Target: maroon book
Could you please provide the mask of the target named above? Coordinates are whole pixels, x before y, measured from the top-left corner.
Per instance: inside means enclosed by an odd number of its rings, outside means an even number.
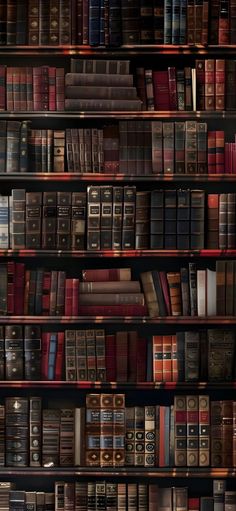
[[[129,268],[113,268],[111,269],[92,269],[82,270],[82,277],[84,282],[93,282],[114,281],[130,281],[131,279],[131,269]]]
[[[113,381],[112,382],[116,381],[116,344],[115,335],[113,334],[108,334],[110,335],[106,335],[105,339],[106,353],[106,380],[109,382]]]
[[[44,272],[43,281],[42,300],[42,314],[47,316],[49,315],[50,305],[50,298],[51,278],[51,272],[47,271],[49,272]]]
[[[118,316],[116,317],[123,316],[147,316],[147,309],[145,305],[133,304],[135,305],[91,305],[79,306],[79,316]]]
[[[142,382],[146,381],[146,377],[147,359],[147,340],[143,338],[139,338],[138,340],[137,359],[137,382]]]
[[[36,111],[40,111],[42,110],[41,99],[41,94],[42,74],[42,68],[40,67],[34,67],[33,70],[33,110]]]
[[[72,316],[72,312],[73,294],[73,279],[71,278],[66,278],[65,285],[65,316]]]
[[[14,309],[14,299],[15,279],[15,264],[12,260],[7,263],[7,273],[8,277],[7,282],[7,313],[10,314],[14,314],[15,310]]]
[[[79,279],[75,278],[73,278],[72,281],[72,316],[78,316],[79,310]]]
[[[119,382],[127,382],[128,372],[128,332],[126,331],[119,331],[121,332],[116,332],[116,381]]]
[[[42,335],[42,343],[41,362],[41,377],[44,381],[48,379],[48,359],[49,351],[50,337],[50,333],[46,332],[43,332]]]
[[[139,341],[138,336],[138,332],[136,331],[129,331],[128,334],[128,368],[127,377],[128,375],[127,381],[132,382],[136,382],[137,380],[137,363],[138,343]]]
[[[173,110],[177,110],[177,91],[176,72],[176,68],[174,67],[168,67],[168,71],[169,91],[169,95],[170,109]]]
[[[0,65],[0,111],[2,111],[6,110],[6,66],[4,65]]]
[[[155,110],[162,111],[170,110],[171,108],[170,103],[169,88],[169,84],[168,71],[153,71],[153,80],[154,96]]]
[[[56,68],[56,110],[59,111],[64,111],[65,107],[65,72],[64,68]]]
[[[54,379],[57,381],[62,380],[63,369],[64,349],[64,332],[58,332],[57,337],[57,351],[56,355],[55,372]]]
[[[170,300],[169,287],[166,274],[164,271],[160,271],[159,274],[162,289],[168,317],[169,316],[171,316],[171,304]]]
[[[49,85],[49,111],[55,111],[56,109],[56,67],[49,67],[48,73]]]

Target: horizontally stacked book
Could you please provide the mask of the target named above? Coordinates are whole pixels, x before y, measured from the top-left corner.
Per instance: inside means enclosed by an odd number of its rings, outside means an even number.
[[[107,60],[71,59],[71,73],[65,75],[65,110],[74,111],[90,111],[109,110],[113,111],[126,110],[136,111],[141,110],[142,103],[137,96],[136,87],[133,86],[133,76],[130,72],[130,61]]]

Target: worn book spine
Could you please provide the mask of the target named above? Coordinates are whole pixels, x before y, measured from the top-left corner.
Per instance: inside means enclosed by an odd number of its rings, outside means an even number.
[[[40,380],[41,374],[41,331],[40,327],[31,325],[31,326],[26,325],[24,329],[24,378],[27,380]]]
[[[57,248],[63,250],[67,250],[71,248],[71,201],[72,195],[71,197],[71,192],[57,192],[57,221],[56,232],[57,232],[56,236]]]
[[[25,248],[25,190],[21,189],[13,189],[12,192],[12,248],[14,249]]]
[[[101,206],[101,220],[100,229],[101,227],[100,234],[100,249],[112,249],[112,210],[113,186],[103,186],[100,188]]]
[[[46,466],[49,464],[53,466],[59,466],[60,428],[60,409],[55,409],[49,408],[42,410],[42,465]]]
[[[123,210],[122,235],[122,250],[129,249],[135,249],[135,213],[136,191],[136,186],[125,186],[123,191],[124,195]]]
[[[194,263],[189,263],[189,278],[190,298],[190,308],[191,316],[197,316],[197,275],[196,264]]]
[[[29,402],[29,413],[30,433],[29,442],[30,446],[29,453],[29,465],[32,467],[37,467],[41,466],[41,452],[42,448],[41,431],[41,425],[42,403],[42,399],[39,397],[30,397]]]
[[[208,222],[207,229],[207,247],[210,249],[217,249],[219,246],[219,194],[208,194],[207,198],[208,202],[207,217]]]
[[[101,204],[100,187],[96,186],[89,186],[87,190],[87,233],[87,250],[100,250],[100,238],[101,216]]]
[[[196,174],[197,172],[197,122],[195,121],[186,121],[185,126],[186,131],[185,146],[185,170],[186,174]]]
[[[164,249],[164,190],[152,190],[151,193],[151,199],[150,222],[150,249]]]
[[[5,397],[6,435],[5,437],[6,441],[6,466],[19,467],[24,467],[28,466],[29,433],[29,402],[28,398],[16,397]]]
[[[60,449],[59,460],[60,466],[64,467],[68,467],[74,465],[74,451],[75,429],[75,409],[71,408],[62,408],[60,411]]]
[[[92,269],[82,270],[82,278],[84,282],[89,282],[112,281],[131,281],[131,269],[129,268],[112,268],[108,269]]]
[[[28,44],[31,45],[38,45],[39,43],[39,0],[29,0],[28,13]]]
[[[57,201],[57,192],[43,192],[43,200],[42,223],[42,249],[56,249],[56,229],[57,207],[56,209]]]
[[[75,334],[76,344],[76,379],[79,381],[88,380],[88,361],[87,352],[86,331],[84,330],[76,330]],[[93,360],[93,374],[95,372],[94,368],[96,368],[96,362],[95,364]]]
[[[200,337],[199,332],[192,332],[186,331],[185,334],[185,381],[199,381],[200,357]]]
[[[5,366],[6,376],[5,374],[7,380],[19,380],[23,379],[24,375],[23,364],[24,360],[23,339],[23,331],[21,326],[6,326],[5,331],[5,346],[6,368]]]
[[[174,406],[175,428],[175,466],[186,466],[187,462],[187,423],[186,400],[186,396],[174,396]]]
[[[26,222],[26,248],[33,248],[37,249],[41,248],[41,220],[42,198],[42,192],[26,192],[26,208],[25,212]]]
[[[177,190],[177,249],[184,250],[190,248],[190,190]]]
[[[173,273],[169,272],[168,274],[167,272],[167,278],[169,287],[171,306],[171,314],[174,316],[181,316],[182,312],[181,294],[180,279],[180,273],[177,272]]]
[[[65,377],[66,381],[76,381],[76,349],[75,330],[65,330]]]
[[[228,199],[228,194],[222,193],[219,196],[219,248],[222,249],[227,249],[227,234],[228,228],[227,219]]]
[[[199,456],[198,458],[199,450],[199,446],[198,423],[198,396],[191,395],[191,396],[187,395],[186,398],[187,423],[187,466],[199,466]]]
[[[101,418],[101,396],[98,394],[87,394],[86,399],[86,422],[85,424],[86,458],[85,462],[86,466],[100,466],[100,462],[101,430],[101,424],[100,426]]]
[[[165,230],[164,243],[165,249],[176,249],[177,239],[177,196],[175,190],[166,190],[164,195],[165,213],[165,223],[164,232]]]

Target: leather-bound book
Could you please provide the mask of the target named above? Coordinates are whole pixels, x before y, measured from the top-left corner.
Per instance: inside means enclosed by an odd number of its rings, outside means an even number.
[[[225,136],[224,131],[218,130],[215,132],[216,136],[215,145],[216,165],[216,173],[219,174],[223,174],[225,171]]]
[[[145,272],[140,274],[140,276],[144,293],[146,305],[147,305],[148,311],[150,317],[154,317],[159,316],[159,306],[158,302],[155,288],[153,278],[152,272],[151,271],[149,272]]]
[[[199,122],[201,123],[197,123],[197,173],[202,174],[206,174],[208,173],[207,160],[207,124],[203,122]]]
[[[20,146],[19,151],[20,155],[19,168],[19,172],[27,172],[28,170],[28,148],[29,130],[31,123],[31,121],[23,121],[21,122],[20,131]]]
[[[6,30],[6,44],[9,45],[15,45],[16,43],[16,20],[17,8],[17,4],[16,0],[10,0],[10,3],[8,0],[6,9],[7,9]]]
[[[176,190],[166,190],[164,196],[165,205],[164,208],[165,221],[164,232],[165,233],[164,238],[164,245],[165,249],[176,249],[177,243],[177,203]]]
[[[6,173],[17,173],[19,170],[19,159],[20,153],[19,155],[20,145],[20,131],[21,123],[17,121],[12,121],[7,123],[7,129],[6,152]]]
[[[100,453],[100,467],[106,467],[113,466],[113,394],[101,394],[101,403],[100,416],[101,414],[100,423],[100,446],[101,444]]]
[[[119,382],[127,382],[128,374],[128,332],[116,332],[116,380]]]
[[[195,44],[195,23],[194,0],[189,0],[187,3],[187,44],[191,45]]]
[[[86,399],[86,413],[85,434],[86,458],[85,462],[86,466],[100,466],[100,443],[101,424],[100,426],[101,418],[101,396],[98,394],[87,394]]]
[[[197,276],[196,263],[189,263],[189,280],[190,300],[190,308],[191,316],[197,316]]]
[[[155,417],[156,413],[155,406],[146,406],[144,407],[145,429],[145,438],[144,436],[145,444],[144,446],[145,450],[145,455],[144,466],[149,467],[154,467],[155,465]]]
[[[49,44],[52,45],[58,45],[59,43],[59,29],[60,17],[59,0],[50,0],[49,13]]]
[[[174,44],[180,44],[180,3],[178,0],[174,0],[172,3],[172,27],[171,25],[172,30],[171,43]]]
[[[235,467],[236,465],[236,404],[234,400],[233,405],[233,467]]]
[[[184,75],[185,95],[185,109],[186,111],[190,111],[193,110],[193,102],[192,83],[192,71],[191,67],[185,67],[184,70]]]
[[[219,25],[218,34],[218,41],[219,45],[226,45],[230,43],[230,17],[229,19],[230,11],[230,3],[228,0],[220,1]]]
[[[60,20],[59,25],[59,44],[62,45],[66,45],[71,44],[71,38],[72,22],[71,24],[72,18],[76,17],[76,13],[72,11],[72,3],[68,4],[67,0],[60,0],[59,19]]]
[[[197,122],[195,121],[186,121],[185,127],[186,127],[185,150],[185,172],[188,174],[193,174],[197,173]]]
[[[48,45],[49,43],[49,36],[50,16],[50,10],[48,5],[43,2],[40,1],[39,4],[39,45]]]
[[[167,309],[166,304],[165,297],[162,286],[162,281],[160,276],[160,272],[154,270],[150,273],[152,273],[152,275],[155,291],[158,303],[159,311],[159,315],[162,316],[166,316],[167,314]]]
[[[9,246],[9,213],[8,196],[6,196],[0,195],[0,248],[2,249],[7,248],[8,250]]]
[[[18,315],[22,315],[24,310],[24,300],[25,278],[25,264],[23,263],[16,263],[15,267],[14,288],[14,314]]]
[[[101,14],[99,0],[89,0],[89,45],[94,46],[98,46],[100,41],[99,25],[100,15]]]
[[[228,228],[227,219],[228,199],[228,194],[222,193],[221,193],[219,197],[219,248],[222,249],[227,249],[227,232]]]
[[[165,71],[153,71],[153,80],[154,98],[155,110],[161,111],[170,110],[170,106],[169,81],[168,72],[167,70]]]
[[[24,467],[28,466],[28,455],[29,433],[29,402],[28,398],[18,397],[5,397],[6,431],[6,466],[11,467]]]
[[[75,429],[75,409],[67,407],[60,410],[61,414],[60,419],[60,446],[59,463],[61,467],[68,467],[74,465],[74,451]]]
[[[4,1],[2,1],[0,5],[0,45],[6,45],[7,29],[6,25],[7,21],[7,13],[6,6]]]
[[[116,343],[115,334],[107,334],[105,338],[106,363],[106,381],[110,382],[112,381],[116,381]]]
[[[53,144],[54,148],[53,163],[53,171],[56,172],[60,173],[64,172],[65,168],[64,166],[65,148],[65,131],[63,130],[54,130],[53,135]]]
[[[18,4],[14,7],[16,8],[16,37],[15,44],[18,45],[26,45],[27,43],[27,18],[26,14],[27,4],[26,0],[20,0],[15,4]]]
[[[154,42],[153,23],[153,6],[152,2],[146,2],[146,0],[142,0],[140,3],[140,40],[141,44],[151,44]]]
[[[52,466],[56,467],[59,466],[59,460],[60,426],[60,409],[52,409],[48,408],[42,410],[42,467]]]
[[[215,249],[219,248],[219,194],[208,194],[207,198],[208,202],[207,217],[207,248],[211,249]]]
[[[174,172],[174,162],[175,158],[174,143],[174,123],[172,122],[166,122],[164,123],[163,124],[163,170],[164,174],[173,174]]]
[[[150,223],[150,249],[164,249],[164,190],[152,190],[151,193],[151,200]]]
[[[234,491],[232,491],[226,490],[224,494],[225,510],[226,511],[231,511],[235,509],[236,507],[236,492]]]
[[[175,428],[175,441],[174,460],[175,466],[180,466],[185,467],[187,464],[187,444],[186,446],[187,438],[187,417],[186,400],[186,396],[183,395],[179,396],[174,396],[174,406]]]
[[[211,467],[224,467],[223,460],[223,414],[224,400],[219,400],[217,401],[211,401],[211,460]]]
[[[111,46],[120,46],[122,43],[122,27],[121,8],[121,4],[120,0],[116,0],[114,1],[109,3],[108,18],[108,33],[109,37],[108,38],[110,47]]]
[[[5,173],[6,171],[6,163],[7,155],[6,151],[7,135],[7,121],[0,121],[0,157],[1,169],[1,173]]]
[[[41,374],[41,331],[40,327],[26,325],[24,329],[24,378],[27,380],[40,380]]]
[[[219,260],[221,261],[216,261],[216,272],[217,300],[217,314],[223,316],[225,315],[226,311],[226,261],[225,261]]]
[[[105,355],[106,357],[105,340],[105,331],[102,329],[97,329],[96,331],[95,329],[96,350],[96,377],[97,381],[106,381],[106,362]]]
[[[202,467],[210,465],[210,437],[211,433],[210,428],[210,405],[209,396],[205,395],[198,395],[199,423],[199,466]]]
[[[234,93],[234,89],[236,78],[236,61],[234,60],[226,60],[225,63],[225,104],[226,110],[234,110],[236,107],[236,98]]]
[[[199,332],[195,332],[187,331],[185,334],[185,381],[199,381],[200,357],[200,337]]]
[[[236,236],[235,232],[236,226],[236,194],[234,193],[228,193],[227,196],[227,249],[231,249],[236,247]]]
[[[167,278],[169,286],[170,295],[171,309],[171,315],[174,316],[181,316],[182,310],[181,298],[180,277],[180,273],[176,272],[175,273],[169,272],[167,274]]]
[[[190,314],[190,299],[189,280],[189,275],[188,268],[184,267],[183,266],[180,270],[181,289],[182,307],[183,316],[189,316]]]
[[[226,76],[225,71],[225,62],[227,62],[223,59],[216,59],[215,64],[215,109],[218,110],[224,110],[225,108],[225,80]]]
[[[112,249],[112,209],[113,187],[111,186],[102,186],[100,190],[101,202],[101,220],[100,243],[100,249]]]
[[[42,249],[56,249],[56,233],[57,203],[57,192],[43,192],[43,204],[42,227]]]
[[[59,111],[64,111],[65,109],[65,72],[64,68],[56,68],[56,110]]]
[[[216,131],[208,131],[208,173],[211,174],[215,174],[216,172]]]
[[[185,109],[185,83],[184,70],[182,69],[177,69],[176,72],[176,76],[177,84],[176,82],[177,92],[177,110],[182,111],[186,110]]]
[[[231,0],[229,4],[230,13],[229,20],[229,44],[235,44],[236,42],[235,29],[236,31],[236,4],[235,0]]]
[[[191,190],[191,209],[190,214],[191,218],[190,231],[190,249],[204,249],[204,229],[205,207],[205,195],[204,191],[200,190]]]
[[[206,270],[197,270],[197,315],[200,316],[206,316],[207,314],[207,285],[206,274]]]
[[[29,441],[30,445],[29,452],[29,465],[32,467],[37,467],[41,466],[41,451],[42,447],[41,440],[41,425],[42,401],[41,397],[30,397],[29,402],[29,416],[30,432]]]
[[[164,44],[171,44],[172,38],[172,1],[170,0],[165,0],[164,5]]]
[[[66,273],[63,271],[58,271],[57,291],[56,292],[56,308],[55,312],[57,316],[62,316],[64,315],[65,303],[65,283]]]
[[[199,425],[198,420],[198,396],[194,395],[187,395],[186,398],[187,423],[187,466],[191,467],[199,465],[199,456],[198,458],[199,450],[199,434],[198,429]]]
[[[150,237],[149,231],[150,221],[150,192],[146,191],[147,192],[140,192],[136,191],[136,201],[135,224],[135,249],[149,249]]]
[[[139,7],[135,1],[136,0],[127,0],[129,1],[121,0],[121,6],[122,28],[122,40],[124,45],[131,44],[140,44],[140,14]]]
[[[151,123],[152,135],[152,172],[155,174],[162,174],[163,172],[163,135],[162,133],[163,129],[163,125],[162,121],[152,121]]]
[[[156,382],[162,382],[163,380],[163,336],[161,335],[156,335],[152,337],[153,353],[153,381]]]
[[[8,283],[8,275],[7,273],[8,269],[6,264],[1,262],[0,267],[0,314],[2,315],[6,315],[8,310],[7,305],[7,301]]]
[[[145,75],[146,95],[146,100],[147,110],[154,111],[155,109],[155,103],[154,84],[154,79],[153,72],[151,69],[147,69],[144,71]]]
[[[135,434],[134,441],[134,451],[135,449],[134,456],[134,465],[137,466],[144,466],[145,458],[145,423],[144,406],[135,406],[134,409],[134,436]]]
[[[86,214],[86,192],[72,192],[72,212],[71,229],[72,239],[71,244],[71,248],[75,250],[81,250],[85,249],[85,236]]]
[[[202,60],[198,59],[196,61],[196,77],[197,97],[197,110],[204,110],[205,108],[205,60],[201,59]]]
[[[234,261],[230,260],[226,262],[226,287],[227,291],[226,296],[226,315],[232,316],[234,313],[234,265]]]
[[[5,379],[5,340],[3,327],[4,326],[0,327],[0,379],[3,380]],[[0,418],[1,416],[1,407],[0,409]],[[1,425],[1,421],[0,419],[0,423]],[[0,428],[1,430],[1,426],[0,424]],[[0,463],[1,465],[1,460]]]
[[[210,111],[211,111],[215,110],[215,60],[211,59],[206,59],[205,64],[205,110]]]
[[[190,190],[177,190],[177,249],[181,250],[190,249]]]
[[[175,136],[174,146],[175,148],[175,165],[174,172],[177,174],[184,174],[185,172],[185,122],[175,122],[175,128],[174,126]]]
[[[162,367],[163,371],[163,380],[164,382],[168,382],[172,381],[172,363],[171,359],[172,343],[172,339],[170,335],[164,335],[163,337],[163,341],[162,345],[163,353]]]
[[[203,0],[201,0],[197,2],[194,2],[194,43],[197,44],[202,44],[202,40],[203,22]]]
[[[11,235],[12,243],[12,248],[14,249],[25,248],[25,189],[13,189],[12,192],[12,237]]]
[[[130,466],[134,466],[135,462],[135,408],[134,406],[130,407],[130,406],[125,408],[125,465]]]
[[[222,423],[223,449],[223,467],[232,467],[233,457],[233,400],[223,400],[223,419]]]
[[[63,250],[67,250],[71,248],[71,202],[72,196],[71,192],[57,192],[57,225],[56,229],[57,235],[57,248]]]
[[[6,326],[5,331],[5,346],[6,368],[5,366],[7,380],[19,380],[23,379],[24,375],[23,364],[24,358],[23,351],[23,332],[21,326]]]
[[[209,20],[210,21],[209,28],[209,44],[218,45],[219,43],[219,27],[220,7],[220,0],[213,0],[210,5]]]
[[[101,216],[101,207],[100,190],[100,186],[89,186],[87,190],[87,250],[100,250],[100,238]]]
[[[99,269],[95,268],[97,269],[92,269],[82,270],[82,276],[83,282],[91,282],[112,281],[131,281],[131,269],[129,268]]]
[[[153,6],[153,13],[154,33],[154,38],[155,44],[163,44],[164,42],[164,0],[158,1],[160,0],[155,0]]]
[[[169,95],[170,109],[173,110],[177,110],[177,89],[176,72],[176,68],[174,67],[168,67],[168,77]]]
[[[76,381],[76,344],[75,335],[76,331],[74,330],[65,330],[65,377],[66,381]]]
[[[76,379],[79,381],[88,380],[88,363],[87,352],[86,331],[84,330],[76,330],[75,332],[76,344],[76,375],[77,375]]]
[[[124,186],[124,195],[123,210],[122,233],[122,250],[131,249],[135,249],[135,214],[136,192],[136,186]]]
[[[7,266],[7,313],[10,314],[14,314],[15,310],[14,304],[15,292],[15,287],[16,281],[15,283],[16,275],[16,266],[14,262],[12,261],[8,261]]]
[[[223,331],[214,329],[210,329],[208,332],[208,377],[209,381],[228,381],[232,380],[233,374],[233,370],[234,350],[235,340],[233,332],[227,331]]]
[[[125,414],[126,410],[125,405],[125,394],[119,394],[115,393],[113,396],[113,466],[124,466],[125,462]]]
[[[41,220],[42,198],[42,192],[26,192],[26,213],[25,211],[26,218],[26,248],[33,248],[37,249],[41,248]]]
[[[126,163],[127,155],[126,138],[127,134],[126,127],[126,121],[119,123],[119,128],[116,126],[108,126],[103,128],[103,139],[102,146],[99,150],[101,153],[100,157],[102,162],[101,169],[104,168],[105,173],[115,173],[119,172],[119,167],[121,172],[127,172],[127,167]],[[125,127],[125,134],[124,139],[122,139],[123,129],[123,124]],[[122,150],[122,143],[124,143],[124,146]]]
[[[86,330],[85,333],[86,340],[87,360],[87,377],[89,381],[96,381],[97,377],[96,372],[96,348],[95,331],[93,330]]]
[[[39,0],[29,0],[28,11],[28,44],[31,45],[39,45]]]
[[[121,250],[122,244],[122,229],[123,207],[123,187],[119,186],[113,186],[113,197],[112,210],[113,208],[112,215],[112,249],[115,250]]]

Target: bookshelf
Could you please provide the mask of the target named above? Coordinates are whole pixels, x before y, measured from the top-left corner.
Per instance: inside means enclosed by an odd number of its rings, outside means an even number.
[[[57,467],[0,467],[0,479],[16,482],[17,488],[38,490],[53,491],[55,481],[65,480],[73,483],[81,478],[85,481],[101,482],[106,479],[118,482],[155,483],[162,487],[188,487],[190,496],[213,496],[212,480],[227,480],[227,489],[234,490],[236,467],[135,467],[91,467],[87,466]],[[136,382],[65,381],[62,377],[59,381],[39,380],[0,380],[0,387],[4,395],[29,397],[36,394],[41,396],[43,401],[52,403],[53,399],[83,404],[87,394],[124,393],[127,398],[128,406],[171,405],[174,395],[209,395],[211,400],[224,399],[236,400],[236,381],[212,382],[205,381],[177,382],[165,382],[145,381]],[[183,266],[196,260],[203,268],[219,259],[227,260],[236,259],[236,249],[203,249],[197,250],[154,249],[128,250],[0,249],[0,263],[12,259],[16,262],[28,261],[31,269],[40,266],[59,267],[61,271],[73,268],[74,272],[81,268],[124,267],[129,266],[137,272],[144,266],[145,270],[156,267],[176,271],[176,265]],[[68,72],[70,58],[97,59],[128,59],[133,63],[141,65],[147,57],[149,63],[167,61],[171,66],[174,61],[193,63],[198,59],[236,59],[236,45],[186,45],[142,44],[108,48],[77,45],[44,46],[16,45],[0,46],[0,57],[9,65],[51,65],[56,58],[56,65],[64,67]],[[47,173],[22,172],[0,174],[0,180],[4,193],[10,193],[11,188],[24,188],[28,191],[85,190],[88,185],[95,184],[99,186],[104,184],[121,185],[129,183],[138,184],[138,190],[142,190],[142,186],[152,190],[162,188],[166,190],[176,188],[202,188],[211,193],[231,192],[233,184],[236,180],[236,174],[183,174],[126,175],[121,173]],[[116,316],[16,315],[0,315],[0,326],[24,325],[41,326],[44,332],[48,326],[50,332],[71,328],[112,328],[125,330],[142,329],[148,336],[188,330],[192,331],[213,328],[235,330],[236,315],[196,316],[171,316],[159,317]],[[71,125],[100,127],[103,123],[124,120],[164,121],[169,122],[192,120],[209,122],[212,129],[227,129],[233,136],[236,110],[210,111],[141,111],[73,111],[27,111],[23,112],[0,111],[0,120],[31,120],[33,128],[52,129],[65,129]],[[138,511],[128,507],[117,511]],[[198,489],[202,484],[203,494]],[[28,483],[29,476],[33,480]]]

